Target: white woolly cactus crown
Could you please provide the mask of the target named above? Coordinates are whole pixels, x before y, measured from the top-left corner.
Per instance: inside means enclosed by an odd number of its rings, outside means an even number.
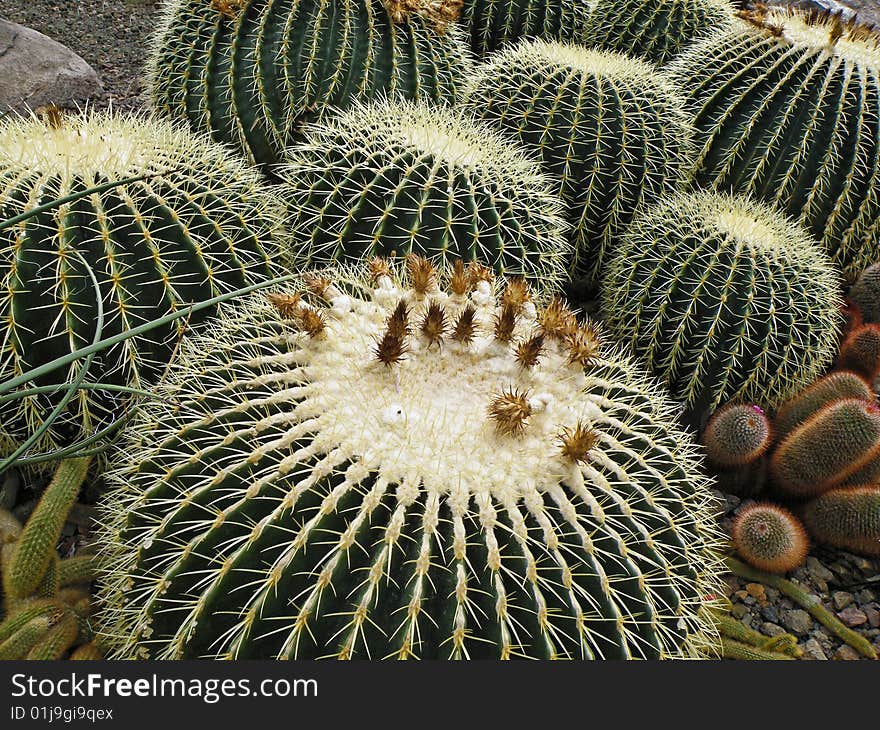
[[[407,282],[383,260],[373,260],[371,279],[347,271],[307,276],[308,291],[256,297],[216,326],[212,335],[186,344],[166,398],[148,407],[116,459],[115,488],[101,508],[107,554],[102,639],[115,646],[115,657],[310,658],[441,658],[514,657],[625,658],[691,656],[714,632],[699,609],[716,589],[720,542],[698,456],[689,438],[675,428],[669,401],[621,356],[600,346],[592,324],[579,324],[559,299],[539,307],[522,281],[498,282],[482,266],[456,266],[444,291],[430,262],[410,256]]]

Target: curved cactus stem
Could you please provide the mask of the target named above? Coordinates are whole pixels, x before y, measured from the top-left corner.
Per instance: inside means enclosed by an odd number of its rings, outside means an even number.
[[[56,601],[41,599],[23,601],[14,611],[10,611],[7,616],[0,624],[0,643],[6,640],[35,618],[43,616],[49,619],[51,624],[64,609]]]
[[[69,656],[69,660],[90,660],[94,661],[99,660],[103,660],[105,657],[104,653],[100,647],[94,642],[90,642],[79,647]]]
[[[58,568],[60,560],[56,552],[53,551],[50,555],[49,563],[42,578],[34,591],[34,597],[51,599],[57,597],[59,590],[59,570]]]
[[[39,616],[32,619],[21,627],[11,636],[0,644],[0,660],[14,660],[21,659],[27,655],[37,643],[50,630],[51,622],[46,616]]]
[[[726,659],[751,660],[794,660],[794,657],[788,654],[772,651],[734,640],[722,635],[721,640],[721,649],[722,657]]]
[[[96,560],[95,556],[89,555],[79,555],[59,561],[59,587],[65,587],[73,585],[90,583],[95,578],[96,564]]]
[[[77,617],[72,612],[67,611],[59,622],[46,632],[26,655],[27,660],[53,660],[60,659],[76,640],[79,634],[80,629]]]
[[[56,472],[23,530],[3,577],[4,590],[8,598],[23,598],[33,593],[44,577],[68,513],[76,498],[87,474],[90,458],[64,460],[58,466]]]
[[[784,653],[794,657],[800,656],[802,652],[797,645],[796,638],[790,634],[786,634],[776,637],[769,637],[757,631],[746,626],[732,617],[719,612],[712,616],[722,637],[760,649]]]
[[[871,659],[877,659],[877,653],[868,640],[856,632],[848,628],[823,606],[817,597],[787,579],[752,568],[732,557],[726,557],[725,564],[737,576],[772,587],[794,600],[837,637],[864,656]]]

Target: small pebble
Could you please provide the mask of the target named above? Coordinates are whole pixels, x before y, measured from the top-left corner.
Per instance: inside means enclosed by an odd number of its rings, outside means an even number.
[[[761,626],[760,631],[766,635],[771,637],[775,637],[786,633],[785,629],[778,625],[774,623],[770,622],[764,622]]]
[[[867,620],[871,627],[875,629],[880,628],[880,607],[876,603],[869,606],[865,606],[863,609],[866,615]]]
[[[803,610],[799,609],[794,609],[783,614],[782,619],[783,625],[792,632],[798,635],[806,635],[812,627],[813,622],[810,614]]]
[[[833,579],[834,576],[832,572],[821,563],[818,559],[813,556],[808,556],[805,568],[812,577],[826,582]]]
[[[842,645],[834,652],[833,659],[838,660],[859,660],[861,657],[853,648],[848,645]]]
[[[774,623],[778,623],[779,620],[777,608],[771,604],[761,607],[761,616],[768,622]]]
[[[827,660],[827,657],[822,648],[815,639],[811,638],[803,645],[804,655],[804,659],[813,660]]]
[[[840,591],[835,591],[832,595],[832,601],[836,610],[839,611],[845,608],[854,602],[855,598],[851,593]]]
[[[738,620],[743,618],[748,612],[748,608],[741,604],[733,604],[731,611],[731,615]]]
[[[748,583],[746,586],[746,592],[760,604],[767,603],[767,598],[764,585],[756,583]]]
[[[861,605],[871,603],[876,600],[876,596],[873,591],[868,589],[864,589],[856,593],[855,597],[857,602]]]
[[[766,587],[765,589],[765,593],[768,601],[772,603],[777,601],[780,597],[780,593],[777,589]]]
[[[867,622],[867,618],[866,613],[854,606],[850,606],[836,614],[845,625],[851,628],[862,625]]]
[[[737,590],[734,594],[734,595],[738,600],[743,601],[748,597],[748,593],[744,590]]]

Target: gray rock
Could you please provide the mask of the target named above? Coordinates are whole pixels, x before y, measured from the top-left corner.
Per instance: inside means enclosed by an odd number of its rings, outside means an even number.
[[[760,608],[761,614],[765,621],[773,623],[777,623],[779,621],[778,612],[775,606],[771,605],[768,605]]]
[[[786,633],[785,629],[778,625],[774,623],[770,622],[764,622],[760,628],[761,632],[770,637],[775,637]]]
[[[833,659],[838,660],[858,660],[862,657],[852,648],[846,644],[842,645],[834,652]]]
[[[839,611],[845,608],[854,602],[854,596],[850,593],[842,591],[835,591],[832,595],[832,601],[836,610]]]
[[[863,609],[866,615],[868,622],[872,628],[876,629],[880,628],[880,608],[874,603],[873,605],[864,607]]]
[[[813,556],[808,557],[805,568],[806,567],[807,572],[814,578],[826,582],[834,578],[834,574],[827,568],[816,558]]]
[[[803,610],[799,609],[795,609],[783,613],[782,618],[782,624],[792,632],[798,635],[805,635],[809,633],[813,623],[810,614]]]
[[[866,613],[854,606],[850,606],[836,614],[845,625],[851,628],[862,625],[868,621]]]
[[[748,612],[748,608],[741,604],[734,604],[731,609],[731,615],[737,619],[742,619]]]
[[[803,659],[812,660],[827,660],[828,658],[820,645],[815,639],[811,638],[803,645],[804,655]]]
[[[0,114],[11,111],[22,113],[50,104],[67,109],[82,103],[104,90],[95,71],[79,56],[65,46],[32,29],[0,19]]]
[[[855,597],[858,603],[862,605],[871,603],[876,600],[876,596],[873,591],[868,589],[864,589],[856,593]]]

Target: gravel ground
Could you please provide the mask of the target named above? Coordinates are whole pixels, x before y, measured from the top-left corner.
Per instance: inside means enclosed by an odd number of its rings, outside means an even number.
[[[160,5],[159,0],[0,0],[0,17],[32,28],[71,48],[95,69],[104,87],[104,94],[90,103],[97,107],[105,107],[112,103],[113,108],[123,110],[139,108],[143,103],[139,96],[141,89],[141,72],[145,59],[147,42],[155,25]]]
[[[105,88],[104,94],[93,102],[98,108],[109,105],[122,110],[142,107],[140,78],[148,40],[156,21],[160,0],[0,0],[0,17],[29,26],[69,46],[95,68]],[[872,560],[842,552],[814,546],[806,565],[787,576],[794,582],[807,588],[846,624],[869,639],[880,653],[880,560]],[[787,632],[796,635],[807,660],[848,660],[862,658],[812,619],[810,615],[773,589],[727,575],[728,595],[733,603],[732,615],[744,624],[769,636]],[[71,554],[88,539],[91,508],[80,504],[66,528],[60,549],[64,554]],[[880,6],[876,0],[848,0],[848,6],[859,11],[861,21],[880,23]],[[729,527],[731,517],[748,502],[720,492],[716,495],[725,507],[721,525]],[[33,507],[34,491],[30,488],[17,490],[17,515],[23,519]],[[99,490],[93,484],[83,501],[93,503]]]

